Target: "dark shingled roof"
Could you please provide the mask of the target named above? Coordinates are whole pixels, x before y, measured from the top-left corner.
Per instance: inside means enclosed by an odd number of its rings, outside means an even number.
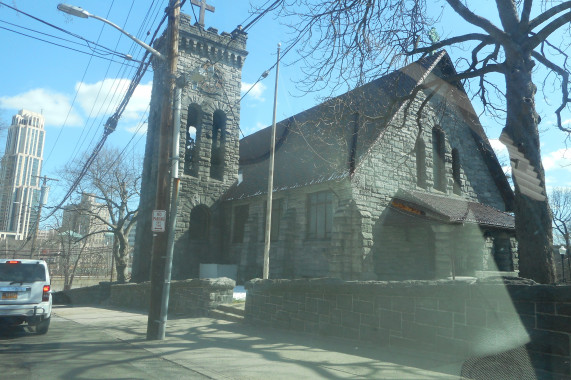
[[[498,210],[492,207],[476,202],[453,196],[443,196],[424,192],[400,190],[394,198],[413,208],[438,214],[439,217],[450,223],[475,223],[479,225],[497,227],[509,229],[515,229],[515,220],[513,215]]]
[[[452,98],[460,107],[472,130],[473,135],[500,190],[505,194],[504,199],[509,210],[513,194],[467,96],[460,85],[452,85],[440,79],[455,73],[453,65],[445,51],[425,57],[401,69],[277,123],[274,183],[274,191],[278,191],[349,178],[370,151],[375,142],[381,138],[385,127],[406,103],[405,98],[421,83],[439,81],[452,88],[453,94]],[[241,199],[267,193],[268,162],[271,131],[268,127],[240,140],[240,165],[243,181],[235,184],[225,193],[223,200]],[[374,122],[364,118],[355,123],[355,115],[368,106],[373,108],[377,118]]]

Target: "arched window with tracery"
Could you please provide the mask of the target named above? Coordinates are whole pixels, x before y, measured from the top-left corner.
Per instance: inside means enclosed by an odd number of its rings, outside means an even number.
[[[222,110],[216,110],[213,115],[212,141],[211,150],[211,159],[210,176],[215,179],[222,180],[224,173],[224,163],[226,136],[226,124],[227,120],[226,115]]]
[[[196,176],[198,171],[199,154],[198,153],[198,143],[197,139],[200,137],[201,133],[202,111],[200,106],[195,103],[189,104],[186,128],[185,159],[185,172],[192,175]]]
[[[433,167],[433,187],[440,191],[446,191],[445,161],[445,135],[443,130],[437,126],[432,129],[432,145]]]

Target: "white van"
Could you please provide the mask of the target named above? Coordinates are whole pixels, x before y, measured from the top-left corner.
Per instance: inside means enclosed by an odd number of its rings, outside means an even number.
[[[48,267],[45,261],[28,259],[0,259],[0,326],[5,325],[11,326],[26,323],[32,331],[41,334],[47,333],[50,323],[52,304],[51,285]]]

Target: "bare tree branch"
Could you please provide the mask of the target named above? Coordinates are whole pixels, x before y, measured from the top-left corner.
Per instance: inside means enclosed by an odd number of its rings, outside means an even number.
[[[528,40],[526,43],[526,48],[533,49],[535,48],[550,36],[554,32],[564,25],[571,21],[571,11],[559,17],[547,25],[542,29],[530,38]]]
[[[562,77],[562,84],[561,88],[562,92],[562,100],[560,105],[555,112],[557,119],[557,127],[564,132],[571,133],[571,129],[563,127],[561,117],[561,112],[571,100],[569,97],[568,89],[569,83],[569,72],[563,69],[549,60],[543,55],[537,52],[533,51],[532,56],[545,66],[555,72]]]
[[[492,45],[495,43],[493,38],[488,35],[477,33],[472,33],[454,37],[440,41],[429,46],[425,47],[416,48],[405,53],[409,55],[428,53],[432,52],[432,51],[441,49],[445,47],[454,45],[465,42],[474,41],[481,41],[484,46],[488,45]]]
[[[494,25],[488,20],[482,17],[477,15],[471,11],[459,0],[446,0],[447,3],[465,20],[471,24],[481,28],[485,30],[488,34],[500,43],[505,44],[509,43],[509,36],[504,32]]]
[[[529,22],[529,18],[531,13],[533,2],[533,0],[524,0],[524,3],[521,16],[520,27],[520,31],[524,31],[528,26]]]
[[[118,281],[124,282],[126,273],[127,257],[129,250],[127,237],[134,224],[138,210],[136,205],[141,176],[140,169],[140,157],[132,160],[119,160],[120,154],[117,150],[104,148],[96,158],[83,179],[81,186],[88,193],[90,197],[100,202],[93,202],[89,201],[72,206],[72,209],[86,216],[90,221],[90,228],[94,228],[98,225],[107,227],[107,229],[98,228],[97,233],[112,232],[118,244],[114,244],[114,250],[113,254],[116,258],[115,264],[117,269]],[[64,178],[75,178],[74,165],[70,165],[64,172]]]
[[[534,29],[541,24],[545,22],[559,13],[568,9],[571,9],[571,1],[568,1],[552,7],[532,20],[529,24],[527,31],[530,32]]]

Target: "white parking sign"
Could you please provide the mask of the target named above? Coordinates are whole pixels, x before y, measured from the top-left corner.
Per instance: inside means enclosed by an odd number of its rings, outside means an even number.
[[[163,232],[165,231],[166,221],[166,211],[164,210],[153,210],[152,215],[152,232]]]

